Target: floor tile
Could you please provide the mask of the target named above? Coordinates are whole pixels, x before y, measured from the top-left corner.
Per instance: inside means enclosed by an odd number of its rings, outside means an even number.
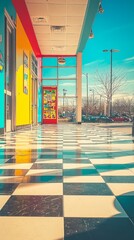
[[[118,183],[109,183],[107,184],[111,190],[114,194],[115,196],[124,195],[131,195],[129,196],[133,195],[134,197],[134,183],[120,183],[122,184]]]
[[[118,196],[117,198],[119,202],[123,208],[130,218],[130,219],[133,218],[134,218],[134,196]]]
[[[20,164],[7,163],[3,165],[0,165],[0,169],[30,169],[32,165],[32,164],[27,163],[23,164],[20,163]]]
[[[37,163],[33,164],[33,165],[31,169],[62,169],[62,164],[55,163],[57,164],[49,163],[51,164],[47,163]]]
[[[63,171],[63,175],[66,176],[87,176],[90,175],[88,176],[95,175],[99,175],[96,169],[64,169]]]
[[[28,176],[28,175],[24,177],[23,180],[24,183],[44,183],[42,182],[47,183],[47,182],[50,183],[48,182],[53,183],[62,183],[63,181],[63,177],[61,176]]]
[[[73,163],[68,164],[64,163],[63,165],[63,169],[95,169],[93,165],[89,163],[88,164],[82,163],[75,163],[77,164]]]
[[[1,196],[0,194],[0,211],[2,208],[3,207],[10,197],[10,195],[5,195]]]
[[[38,159],[49,159],[47,160],[52,159],[61,159],[62,157],[62,155],[50,154],[52,155],[40,155],[39,154]]]
[[[101,176],[133,176],[133,174],[130,170],[124,169],[126,170],[107,170],[109,171],[105,170],[98,170],[98,172],[99,172]]]
[[[36,163],[40,163],[38,164],[43,163],[48,164],[46,163],[50,164],[48,163],[53,164],[62,164],[63,163],[63,159],[57,159],[59,160],[55,159],[38,159],[34,162]]]
[[[19,155],[19,159],[17,158],[12,158],[6,161],[6,163],[7,163],[11,164],[9,163],[16,164],[23,164],[21,163],[29,164],[34,163],[36,161],[37,157],[34,158],[22,156],[21,158]]]
[[[63,180],[65,184],[66,183],[99,183],[104,182],[103,178],[100,176],[64,176]]]
[[[16,176],[18,177],[14,176],[0,176],[0,183],[18,183],[22,182],[23,178],[24,177],[20,177]]]
[[[108,183],[134,183],[134,176],[103,176],[104,181]]]
[[[128,155],[127,158],[125,157],[126,158],[120,157],[112,159],[111,158],[109,159],[93,159],[90,161],[94,164],[103,164],[101,165],[106,164],[122,164],[133,163],[134,160],[132,156],[131,155],[131,159]]]
[[[16,195],[62,195],[63,193],[63,185],[60,183],[21,183],[23,184],[19,184],[19,185],[16,189],[13,194]]]
[[[132,224],[128,218],[65,218],[64,220],[64,224],[65,240],[99,240],[97,239],[104,240],[120,240],[118,239],[125,240],[133,240],[134,236],[134,228]]]
[[[62,196],[11,196],[0,212],[0,216],[35,216],[62,217],[63,215],[63,203]]]
[[[89,159],[87,158],[64,158],[63,160],[64,164],[74,164],[72,163],[77,164],[82,164],[80,163],[84,164],[88,164],[91,163]]]
[[[114,196],[77,196],[73,195],[71,196],[64,196],[64,216],[67,217],[94,217],[94,218],[98,217],[102,218],[111,217],[127,217],[126,213],[125,212],[119,203]]]
[[[14,240],[30,240],[34,239],[39,240],[47,239],[48,240],[62,240],[64,239],[64,235],[63,218],[61,217],[26,217],[22,216],[24,217],[0,217],[1,235],[1,239],[9,240],[13,239]]]
[[[104,196],[109,195],[113,195],[113,194],[106,184],[104,183],[64,183],[63,187],[63,191],[64,195],[106,195]]]
[[[31,176],[29,175],[33,176],[31,175],[36,176],[62,176],[63,172],[62,169],[32,169],[28,171],[26,175],[27,176]]]
[[[16,183],[0,183],[0,195],[11,195],[17,187],[19,185]]]
[[[25,176],[25,174],[26,174],[28,170],[20,169],[0,169],[0,176]]]

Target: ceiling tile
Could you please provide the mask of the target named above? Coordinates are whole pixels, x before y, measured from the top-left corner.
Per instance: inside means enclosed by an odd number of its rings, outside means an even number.
[[[67,15],[70,16],[83,16],[85,12],[85,9],[86,5],[68,5],[67,8]]]
[[[67,40],[66,43],[67,46],[71,46],[79,44],[78,43],[78,38],[76,39],[71,38],[71,41]]]
[[[65,40],[66,38],[66,34],[64,33],[52,33],[51,36],[51,40]]]
[[[67,20],[66,17],[60,16],[50,16],[49,19],[49,24],[51,25],[62,26],[67,24]]]
[[[51,33],[50,28],[49,26],[34,26],[34,29],[37,34],[39,33],[43,34],[44,33]]]
[[[72,26],[73,25],[82,25],[83,19],[84,18],[80,17],[76,16],[77,17],[67,17],[67,24]]]
[[[36,4],[41,3],[47,3],[49,1],[47,0],[26,0],[27,3],[38,3]]]
[[[49,3],[58,4],[66,4],[66,0],[49,0],[47,1],[48,5]]]
[[[67,31],[65,32],[70,33],[79,33],[81,29],[81,25],[71,25],[73,26],[69,25],[71,26],[67,27]]]
[[[38,41],[43,39],[49,41],[51,41],[51,36],[52,35],[48,34],[44,33],[46,34],[37,34],[37,37]]]
[[[88,0],[67,0],[67,4],[87,4]]]
[[[66,39],[68,40],[72,39],[70,40],[74,39],[77,40],[79,36],[79,34],[67,34],[67,35]]]
[[[31,16],[46,16],[44,15],[48,16],[47,5],[48,4],[41,4],[37,3],[39,4],[29,3],[28,2],[27,7]]]
[[[66,16],[66,6],[62,4],[63,5],[59,4],[60,5],[54,4],[48,4],[49,17],[50,16]]]

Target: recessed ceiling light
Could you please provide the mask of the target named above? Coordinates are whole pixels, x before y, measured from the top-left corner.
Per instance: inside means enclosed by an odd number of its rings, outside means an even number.
[[[65,32],[66,31],[66,27],[64,26],[59,26],[53,25],[55,26],[50,26],[51,31],[54,32],[58,33]]]
[[[33,24],[42,24],[40,25],[44,24],[47,24],[48,22],[48,18],[43,16],[32,16],[32,20]]]

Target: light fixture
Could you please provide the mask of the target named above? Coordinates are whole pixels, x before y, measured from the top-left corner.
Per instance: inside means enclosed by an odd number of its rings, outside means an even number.
[[[58,57],[58,64],[63,65],[67,62],[66,61],[65,58],[61,57]]]
[[[50,26],[50,29],[52,32],[61,33],[66,31],[66,27],[64,26],[63,26],[54,25]]]
[[[94,38],[94,35],[92,29],[91,29],[89,37],[90,39]]]
[[[48,23],[48,17],[44,16],[46,17],[42,16],[33,16],[32,19],[33,24],[36,25],[44,25]]]
[[[101,1],[99,5],[99,10],[98,10],[101,15],[104,11],[103,7],[102,9]]]

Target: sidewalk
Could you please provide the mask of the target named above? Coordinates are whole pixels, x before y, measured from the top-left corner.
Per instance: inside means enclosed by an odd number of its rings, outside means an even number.
[[[100,127],[102,127],[109,128],[116,132],[117,130],[117,132],[121,132],[127,134],[132,134],[132,123],[102,123],[97,125]]]

